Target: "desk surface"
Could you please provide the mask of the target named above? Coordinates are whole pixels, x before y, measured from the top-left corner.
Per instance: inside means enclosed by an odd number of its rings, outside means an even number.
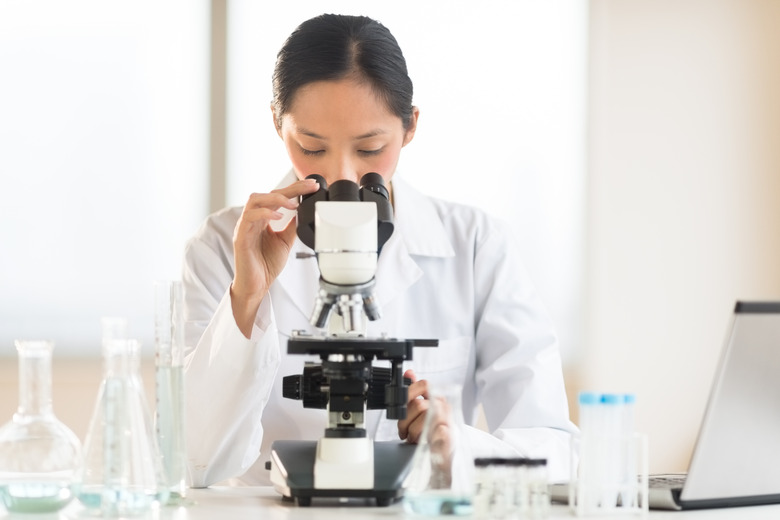
[[[215,488],[189,490],[188,505],[181,507],[166,506],[147,515],[144,520],[291,520],[301,519],[334,520],[362,519],[423,518],[405,514],[401,503],[384,508],[357,503],[342,504],[337,501],[320,503],[308,508],[300,508],[289,502],[284,502],[272,488],[244,487],[213,487]],[[780,518],[780,505],[772,505],[683,512],[651,511],[649,515],[651,519],[670,519],[759,520]],[[74,502],[59,514],[43,515],[11,515],[0,509],[0,518],[11,520],[62,520],[94,518],[87,515],[78,503]],[[556,505],[551,509],[550,520],[576,518],[566,506]],[[591,519],[617,520],[628,518],[641,518],[637,515],[619,516],[612,514],[584,517]]]

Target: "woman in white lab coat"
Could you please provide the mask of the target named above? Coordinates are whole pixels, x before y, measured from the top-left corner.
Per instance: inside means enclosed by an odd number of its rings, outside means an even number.
[[[438,338],[438,348],[416,348],[406,376],[411,377],[407,420],[389,421],[381,410],[368,412],[365,426],[375,440],[405,439],[416,443],[421,433],[430,384],[460,383],[465,421],[473,426],[481,403],[490,434],[470,428],[470,437],[481,451],[547,458],[552,478],[568,478],[569,435],[575,428],[569,420],[557,342],[551,322],[523,270],[510,232],[501,224],[477,209],[428,197],[416,191],[395,172],[401,149],[413,140],[419,113],[412,103],[412,86],[401,51],[391,33],[379,23],[366,17],[324,15],[303,23],[287,40],[279,54],[274,74],[273,120],[290,156],[292,169],[272,193],[252,194],[244,207],[229,208],[210,216],[187,246],[184,267],[188,352],[186,362],[187,437],[191,485],[198,487],[233,478],[255,486],[270,483],[266,465],[273,440],[320,439],[327,422],[324,411],[303,408],[301,403],[282,398],[281,378],[302,372],[307,356],[286,354],[286,343],[292,330],[315,331],[308,321],[317,294],[319,274],[315,260],[294,258],[297,251],[311,252],[295,235],[295,221],[277,233],[269,224],[283,220],[283,211],[296,209],[298,197],[316,190],[317,184],[303,178],[316,172],[330,184],[337,179],[358,180],[366,172],[378,172],[390,187],[396,229],[379,256],[375,292],[382,309],[382,319],[368,323],[368,337]]]

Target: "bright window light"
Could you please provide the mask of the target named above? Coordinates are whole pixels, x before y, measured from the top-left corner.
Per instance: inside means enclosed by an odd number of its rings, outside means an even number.
[[[13,1],[0,1],[0,176],[2,180],[0,191],[0,355],[14,355],[14,338],[54,339],[58,355],[100,354],[100,316],[117,315],[129,317],[129,332],[143,341],[147,353],[151,351],[153,338],[153,280],[179,277],[184,244],[207,213],[209,2],[185,0],[104,2],[99,0],[49,1]]]

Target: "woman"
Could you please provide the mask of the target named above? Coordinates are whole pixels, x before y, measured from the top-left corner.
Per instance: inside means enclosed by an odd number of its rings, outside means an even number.
[[[317,190],[317,184],[304,178],[315,173],[323,176],[329,185],[340,178],[356,181],[367,172],[381,173],[390,190],[396,229],[378,259],[376,292],[384,317],[368,324],[368,337],[438,338],[439,348],[417,348],[406,375],[412,379],[406,420],[387,421],[382,411],[370,411],[365,425],[371,437],[378,440],[404,439],[415,444],[421,434],[429,386],[452,381],[462,385],[464,418],[472,425],[481,402],[492,436],[471,431],[475,443],[517,454],[548,457],[553,478],[568,478],[569,421],[557,342],[549,319],[523,272],[509,233],[498,223],[476,209],[426,197],[407,185],[395,172],[402,148],[412,142],[419,118],[403,54],[391,33],[379,23],[366,17],[324,15],[304,22],[286,41],[278,56],[273,78],[272,119],[291,159],[292,169],[272,193],[252,194],[243,208],[228,208],[211,216],[187,246],[184,270],[189,345],[196,345],[187,356],[188,446],[192,486],[205,486],[234,476],[249,484],[269,484],[268,473],[263,467],[275,439],[319,439],[326,424],[325,413],[282,398],[281,377],[301,373],[306,356],[287,356],[286,346],[291,330],[313,330],[308,320],[316,294],[318,278],[316,261],[294,259],[293,252],[310,250],[296,238],[295,221],[284,227],[283,212],[297,209],[297,198]]]

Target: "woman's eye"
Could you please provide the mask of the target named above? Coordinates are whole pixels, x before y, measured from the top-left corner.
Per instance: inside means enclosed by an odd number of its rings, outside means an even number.
[[[304,155],[309,156],[315,156],[320,155],[325,151],[323,150],[309,150],[301,147],[301,151]]]
[[[372,156],[380,154],[383,150],[383,148],[378,148],[380,149],[370,150],[360,150],[357,152],[361,155],[366,156]]]

